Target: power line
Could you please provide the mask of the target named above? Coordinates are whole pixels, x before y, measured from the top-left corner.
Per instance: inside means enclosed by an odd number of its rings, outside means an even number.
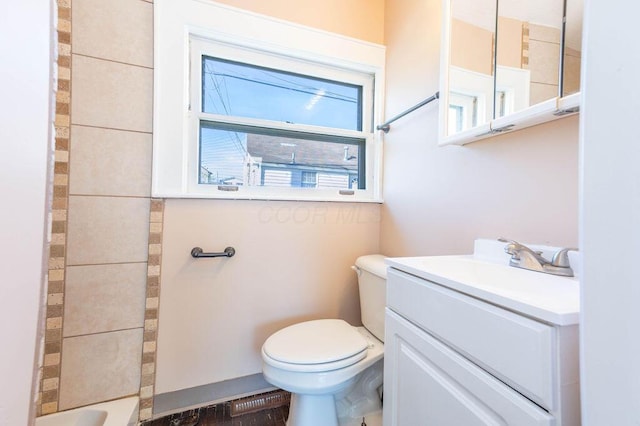
[[[328,94],[319,95],[318,93],[320,89],[313,89],[314,91],[293,88],[282,85],[277,84],[234,75],[223,73],[218,73],[214,72],[210,74],[217,76],[227,77],[229,78],[241,80],[257,84],[279,88],[287,90],[311,95],[316,96],[321,96],[325,98],[337,100],[350,103],[358,103],[357,99],[349,97],[338,95],[326,95]],[[204,71],[208,74],[210,72]]]

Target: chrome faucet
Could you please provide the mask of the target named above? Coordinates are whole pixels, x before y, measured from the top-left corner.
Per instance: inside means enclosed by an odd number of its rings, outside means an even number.
[[[569,262],[568,252],[579,250],[576,248],[564,248],[557,251],[553,256],[551,261],[545,259],[540,251],[535,251],[526,246],[515,241],[499,237],[498,241],[508,243],[504,248],[505,252],[511,255],[510,266],[556,275],[572,277],[574,274]]]

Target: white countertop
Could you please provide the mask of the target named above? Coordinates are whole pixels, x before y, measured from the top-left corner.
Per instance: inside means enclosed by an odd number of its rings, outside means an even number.
[[[511,267],[507,264],[491,262],[479,255],[463,255],[461,256],[438,256],[387,258],[386,263],[391,267],[471,296],[542,321],[563,326],[579,323],[580,298],[579,291],[579,282],[577,278],[563,277]]]

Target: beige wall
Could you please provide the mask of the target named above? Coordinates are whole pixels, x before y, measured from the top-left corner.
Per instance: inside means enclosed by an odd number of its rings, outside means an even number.
[[[464,21],[456,19],[452,19],[451,24],[451,33],[450,60],[452,65],[468,70],[487,75],[493,75],[494,33],[478,26],[470,24]]]
[[[385,142],[385,205],[193,200],[167,200],[165,212],[158,350],[158,393],[259,371],[258,347],[274,329],[301,319],[338,315],[354,323],[358,321],[356,279],[349,267],[358,255],[380,251],[389,255],[470,252],[473,238],[503,235],[528,241],[574,246],[577,239],[577,118],[572,118],[461,148],[437,148],[437,108],[431,104],[394,125]],[[68,246],[65,260],[64,322],[50,324],[63,332],[61,369],[61,376],[52,377],[51,386],[60,386],[60,409],[137,393],[141,373],[153,373],[154,340],[147,341],[145,312],[155,312],[158,294],[146,295],[150,200],[149,196],[152,58],[152,3],[143,0],[85,1],[74,3],[70,142],[69,161]],[[356,3],[372,13],[354,13],[354,2],[333,2],[330,15],[323,15],[312,7],[316,2],[297,3],[297,11],[309,21],[287,15],[291,6],[274,8],[284,18],[377,42],[385,35],[388,43],[387,116],[395,114],[438,90],[439,60],[440,0],[388,1],[384,12],[382,1]],[[210,251],[233,245],[239,250],[235,258],[191,261],[189,250],[197,244]],[[189,336],[190,350],[177,351],[174,342]],[[255,11],[267,2],[250,2]],[[248,6],[244,1],[226,2],[238,6]],[[145,415],[150,415],[151,406],[144,406]]]
[[[307,318],[340,317],[354,324],[360,324],[356,274],[349,268],[358,256],[378,252],[380,204],[371,204],[246,201],[184,200],[168,200],[165,205],[156,387],[156,395],[261,372],[260,348],[265,339],[279,328]],[[223,1],[224,3],[373,42],[380,42],[383,37],[383,0],[369,1],[297,2],[295,8],[288,2]],[[227,246],[234,246],[238,253],[231,259],[192,259],[188,253],[197,245],[208,251],[221,251]]]
[[[498,65],[516,68],[523,68],[523,22],[516,19],[499,16],[498,19],[497,46],[497,56],[496,60]]]
[[[381,251],[388,255],[428,255],[472,252],[474,238],[481,237],[493,238],[503,236],[530,242],[576,246],[578,230],[578,117],[568,118],[461,147],[437,147],[438,109],[436,105],[428,105],[395,124],[385,139],[385,162],[384,199],[381,226]],[[441,0],[407,0],[402,2],[388,1],[385,13],[385,33],[388,52],[386,94],[386,114],[392,116],[438,91]]]
[[[567,95],[580,91],[581,56],[581,51],[567,47],[565,48],[563,86],[564,94]]]
[[[350,268],[357,256],[378,251],[380,205],[358,204],[167,200],[165,213],[162,200],[150,200],[153,61],[153,2],[145,0],[83,1],[73,3],[60,0],[61,53],[66,65],[61,76],[65,104],[58,107],[63,149],[56,158],[56,174],[54,240],[57,242],[49,263],[58,281],[49,284],[50,298],[44,361],[42,414],[135,394],[141,396],[141,419],[152,416],[153,394],[260,372],[259,347],[274,329],[301,319],[331,316],[359,324],[359,306],[356,276]],[[316,2],[269,3],[270,15],[379,43],[383,38],[383,1],[335,2],[317,9]],[[197,244],[210,251],[234,245],[239,251],[234,259],[193,262],[188,251]],[[262,2],[226,2],[261,12]],[[164,337],[160,342],[159,366],[156,371],[157,326]],[[158,318],[158,291],[162,297],[162,315]],[[159,387],[154,389],[154,373],[158,371]],[[159,271],[166,271],[158,289]],[[166,240],[160,245],[163,229]]]
[[[164,213],[163,252],[156,385],[156,393],[163,393],[250,375],[261,372],[260,348],[267,337],[280,328],[302,320],[325,318],[342,318],[355,325],[360,324],[356,273],[350,268],[358,256],[378,252],[379,206],[375,204],[201,200],[167,200]],[[195,245],[207,251],[221,251],[227,246],[233,246],[237,251],[235,257],[216,259],[194,259],[188,254]]]
[[[380,44],[384,44],[384,0],[298,0],[294,2],[290,0],[219,0],[219,2],[243,9],[312,27]]]

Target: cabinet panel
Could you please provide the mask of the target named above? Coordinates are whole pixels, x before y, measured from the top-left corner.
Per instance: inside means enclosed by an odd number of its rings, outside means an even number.
[[[561,118],[579,110],[564,111],[556,105],[563,97],[579,91],[579,83],[581,56],[582,0],[443,0],[440,100],[440,145],[454,144],[461,145]]]
[[[545,408],[552,410],[556,408],[557,403],[554,398],[553,384],[556,373],[555,358],[555,329],[539,322],[532,320],[416,277],[391,269],[388,274],[387,306],[446,343],[468,358]]]
[[[385,362],[385,398],[384,425],[391,426],[436,425],[441,426],[509,425],[528,426],[554,425],[554,420],[549,414],[501,382],[468,361],[426,333],[388,309],[386,319]]]

